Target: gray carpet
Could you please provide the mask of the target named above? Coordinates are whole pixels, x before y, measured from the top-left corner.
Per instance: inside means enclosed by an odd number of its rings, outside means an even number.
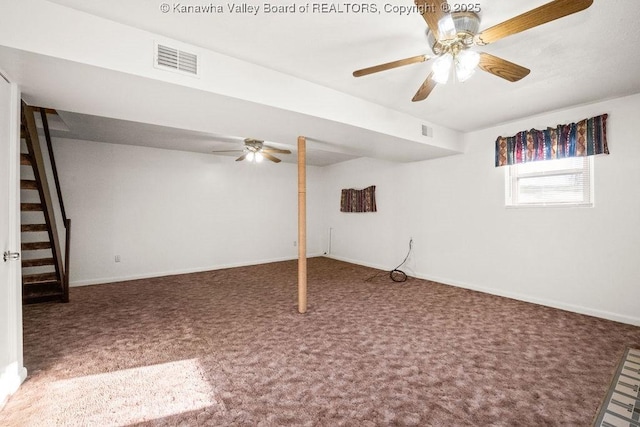
[[[305,315],[296,314],[296,262],[288,262],[71,289],[71,304],[44,304],[24,307],[25,361],[30,376],[0,414],[0,426],[158,425],[371,426],[377,425],[436,426],[591,425],[625,347],[640,347],[640,328],[416,279],[401,283],[391,282],[385,274],[367,281],[379,271],[324,258],[309,259],[309,312]]]

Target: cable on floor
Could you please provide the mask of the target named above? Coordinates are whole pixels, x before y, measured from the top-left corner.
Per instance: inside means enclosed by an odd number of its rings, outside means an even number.
[[[392,270],[388,272],[390,278],[395,282],[405,282],[408,277],[400,268],[405,264],[411,254],[413,241],[410,238],[409,246],[409,250],[407,254],[402,263]],[[367,282],[371,282],[387,272],[379,272],[370,277],[364,280]]]
[[[404,282],[407,280],[407,276],[400,268],[405,264],[409,257],[411,253],[413,240],[411,238],[409,244],[409,249],[407,254],[403,261],[394,269],[390,271],[389,275],[391,279],[395,282]]]

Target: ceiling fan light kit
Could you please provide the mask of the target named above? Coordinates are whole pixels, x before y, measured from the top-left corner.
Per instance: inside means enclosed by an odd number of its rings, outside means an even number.
[[[474,51],[463,50],[456,53],[446,53],[436,59],[432,67],[433,75],[433,79],[436,83],[445,84],[449,81],[451,76],[453,81],[463,82],[469,79],[475,72],[480,61],[480,55]]]
[[[449,13],[451,9],[446,0],[415,0],[416,5],[420,11],[427,25],[427,39],[430,47],[436,58],[433,62],[431,72],[413,97],[414,102],[426,99],[437,84],[445,84],[450,81],[463,82],[469,79],[478,68],[484,71],[511,82],[519,81],[530,73],[529,69],[490,54],[469,49],[475,46],[484,46],[506,37],[581,11],[591,6],[594,0],[555,0],[493,26],[479,33],[480,17],[477,13],[469,11]],[[428,61],[431,57],[423,55],[386,63],[354,71],[352,76],[359,77],[415,63]]]
[[[259,151],[257,152],[249,152],[246,157],[246,160],[250,161],[248,162],[253,162],[258,163],[262,162],[264,158],[264,156]]]
[[[478,33],[480,24],[480,17],[477,13],[471,12],[456,12],[447,14],[438,21],[438,33],[439,37],[428,27],[426,33],[429,46],[435,55],[439,55],[444,53],[454,45],[458,45],[462,48],[467,48],[473,46],[474,42],[474,36]],[[442,27],[452,29],[450,32],[443,34]]]
[[[252,163],[261,163],[265,158],[275,163],[281,162],[281,160],[272,154],[274,153],[287,154],[291,154],[290,150],[274,148],[263,143],[264,141],[251,138],[246,138],[244,141],[244,148],[241,150],[219,150],[213,151],[213,153],[236,152],[242,152],[243,154],[235,160],[240,161],[246,160]]]
[[[438,57],[434,62],[432,66],[433,77],[432,77],[435,82],[441,84],[446,84],[448,81],[450,72],[453,62],[453,56],[449,54],[445,54],[445,55]]]
[[[454,20],[451,15],[446,15],[438,21],[438,32],[442,41],[453,40],[457,37],[458,30],[457,32],[457,27]]]
[[[478,66],[480,59],[480,53],[473,51],[461,51],[455,58],[455,66],[456,74],[458,81],[463,82],[470,78],[475,72]]]

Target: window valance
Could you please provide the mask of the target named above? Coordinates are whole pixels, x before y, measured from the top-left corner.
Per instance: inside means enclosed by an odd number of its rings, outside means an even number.
[[[342,189],[341,197],[340,210],[342,212],[377,212],[375,197],[375,190],[376,186],[371,186],[361,190],[353,189]]]
[[[609,154],[606,135],[606,123],[608,115],[604,114],[599,116],[586,119],[578,122],[540,130],[532,129],[528,131],[522,131],[511,137],[498,137],[495,143],[495,167],[524,163],[535,161],[587,156],[601,154]]]

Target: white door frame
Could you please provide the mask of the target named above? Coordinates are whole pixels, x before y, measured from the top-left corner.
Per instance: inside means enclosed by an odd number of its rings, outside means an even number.
[[[22,302],[21,270],[19,261],[9,261],[5,263],[3,259],[0,260],[5,266],[0,282],[3,294],[7,297],[6,301],[0,301],[0,328],[5,328],[5,333],[6,342],[0,343],[0,410],[4,405],[8,397],[15,392],[26,377],[27,373],[23,363]],[[0,230],[0,249],[20,252],[20,193],[19,189],[20,177],[20,117],[21,99],[19,87],[0,69],[0,84],[9,83],[10,99],[0,98],[0,103],[9,103],[9,129],[0,128],[0,144],[8,144],[8,170],[3,166],[0,173],[0,185],[8,186],[8,200],[0,200],[0,208],[8,210],[9,231],[5,236],[5,230]]]

